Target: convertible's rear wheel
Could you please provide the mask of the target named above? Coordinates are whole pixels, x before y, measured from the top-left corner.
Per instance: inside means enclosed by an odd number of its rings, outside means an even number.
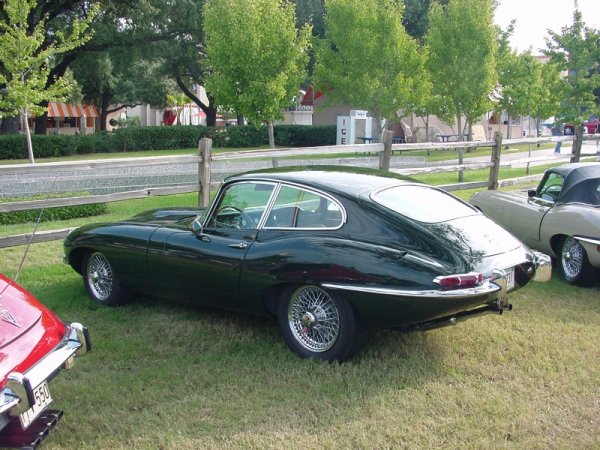
[[[117,305],[121,297],[122,291],[117,275],[106,256],[100,252],[89,252],[85,261],[84,282],[87,291],[91,298],[98,304],[112,306]]]
[[[559,259],[559,273],[562,279],[568,283],[586,286],[593,285],[597,280],[597,272],[590,264],[585,250],[581,244],[575,239],[571,237],[565,237],[561,244]]]
[[[302,357],[310,357],[330,361],[344,361],[349,359],[357,352],[361,338],[361,330],[351,305],[341,297],[316,286],[306,285],[298,288],[288,289],[284,294],[279,306],[278,317],[284,340],[290,349]]]

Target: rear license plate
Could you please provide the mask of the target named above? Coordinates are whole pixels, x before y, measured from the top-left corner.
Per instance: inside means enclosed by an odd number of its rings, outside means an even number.
[[[514,276],[515,270],[514,268],[508,268],[510,269],[506,269],[507,289],[509,291],[515,288],[515,280]]]
[[[44,381],[33,390],[35,403],[26,411],[19,416],[22,428],[25,429],[30,426],[33,421],[41,414],[52,401],[47,381]]]

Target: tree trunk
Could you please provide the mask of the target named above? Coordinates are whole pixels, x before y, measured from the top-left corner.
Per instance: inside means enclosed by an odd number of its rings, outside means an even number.
[[[180,89],[184,92],[184,94],[200,107],[200,108],[206,115],[206,119],[207,127],[214,127],[216,124],[217,108],[216,103],[214,97],[207,93],[209,104],[207,105],[202,102],[187,86],[180,77],[176,77],[175,80]]]
[[[244,124],[244,116],[240,114],[237,114],[236,119],[237,117],[237,125],[239,126],[243,126]]]
[[[12,117],[6,117],[2,118],[0,126],[0,135],[4,135],[17,134],[19,131],[19,116],[14,116]]]
[[[464,134],[462,126],[462,115],[459,113],[458,112],[456,117],[457,119],[457,123],[459,139],[460,141],[464,141]]]
[[[45,135],[47,132],[47,119],[48,115],[47,110],[43,115],[35,117],[34,128],[34,133],[37,135]]]
[[[430,142],[429,131],[429,122],[430,116],[428,113],[426,116],[425,126],[426,124],[426,142]]]
[[[36,135],[45,135],[47,132],[47,121],[48,113],[47,109],[49,102],[45,100],[41,102],[40,101],[39,106],[45,108],[45,113],[41,115],[35,116],[35,122],[34,131]]]
[[[100,131],[107,131],[107,118],[109,113],[109,109],[112,98],[112,95],[107,93],[103,93],[100,102]]]
[[[217,108],[213,101],[211,103],[204,111],[206,115],[206,120],[208,128],[209,127],[215,127],[216,125],[217,112]]]
[[[33,152],[32,145],[30,130],[28,120],[28,111],[25,107],[22,112],[23,117],[24,129],[26,138],[28,158],[31,164],[35,163]]]
[[[272,150],[273,149],[275,148],[274,129],[273,123],[274,122],[270,121],[267,123],[268,131],[269,146]]]

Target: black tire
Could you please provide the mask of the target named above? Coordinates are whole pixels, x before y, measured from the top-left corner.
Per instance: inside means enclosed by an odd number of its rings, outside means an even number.
[[[581,244],[574,238],[567,236],[561,242],[558,255],[559,259],[558,269],[560,277],[568,283],[583,286],[590,286],[595,284],[598,279],[598,273],[590,264],[585,250]]]
[[[102,252],[92,251],[85,256],[83,276],[85,288],[89,295],[97,304],[107,306],[116,306],[122,300],[123,294],[123,290],[119,281],[118,277],[109,261]]]
[[[343,362],[351,359],[358,350],[362,339],[362,331],[352,307],[346,300],[335,294],[313,285],[304,285],[287,289],[282,295],[278,310],[278,320],[284,340],[290,349],[301,357]]]

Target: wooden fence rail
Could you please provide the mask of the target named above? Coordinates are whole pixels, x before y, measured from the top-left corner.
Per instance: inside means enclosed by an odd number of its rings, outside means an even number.
[[[112,202],[154,196],[198,192],[198,206],[203,207],[208,205],[211,190],[216,183],[211,184],[211,163],[219,161],[237,161],[263,159],[271,159],[273,165],[279,165],[281,158],[305,159],[311,155],[338,155],[374,153],[379,155],[379,169],[412,175],[424,173],[459,172],[459,183],[440,186],[449,191],[473,188],[497,189],[499,186],[517,182],[513,180],[498,181],[499,168],[501,167],[501,149],[503,145],[530,144],[570,141],[574,142],[574,153],[571,160],[578,161],[581,156],[590,156],[581,154],[582,133],[566,137],[550,137],[503,140],[501,133],[496,133],[493,141],[392,144],[392,132],[385,132],[382,143],[352,145],[239,151],[212,155],[212,141],[208,139],[200,139],[197,155],[183,156],[139,157],[87,161],[59,162],[36,164],[16,164],[0,166],[0,176],[4,175],[43,174],[51,180],[53,174],[77,171],[93,171],[101,169],[120,169],[181,164],[198,164],[198,182],[194,184],[160,187],[152,187],[108,194],[0,203],[0,213],[46,208]],[[423,151],[435,151],[451,150],[458,152],[458,164],[441,166],[399,169],[390,167],[391,157],[394,151],[406,152]],[[491,149],[489,162],[465,163],[462,156],[468,149],[487,147]],[[490,168],[488,182],[463,183],[462,171],[476,169]],[[0,238],[0,248],[28,243],[31,238],[31,233]],[[38,242],[63,238],[69,229],[37,232],[33,242]],[[585,139],[600,140],[600,136],[586,136]]]

